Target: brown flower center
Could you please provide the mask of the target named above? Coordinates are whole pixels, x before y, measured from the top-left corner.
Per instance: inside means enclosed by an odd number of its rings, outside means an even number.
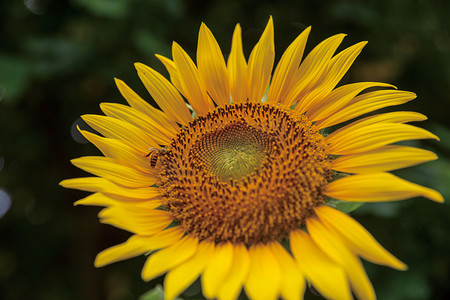
[[[175,137],[161,161],[161,187],[166,198],[165,208],[171,212],[179,224],[189,234],[218,242],[224,241],[243,242],[250,244],[280,239],[294,229],[300,227],[313,212],[313,208],[325,201],[321,190],[331,177],[330,160],[326,152],[326,145],[323,138],[305,117],[297,114],[288,108],[277,107],[267,104],[247,102],[218,108],[211,112],[194,120]]]

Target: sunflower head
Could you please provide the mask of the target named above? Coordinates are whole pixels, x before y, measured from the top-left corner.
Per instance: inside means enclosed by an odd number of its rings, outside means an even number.
[[[170,81],[144,64],[136,64],[138,75],[160,109],[151,106],[119,79],[116,84],[130,106],[107,103],[100,105],[106,116],[87,115],[82,118],[101,135],[81,131],[104,155],[74,159],[72,164],[96,176],[64,180],[62,186],[94,193],[76,204],[104,206],[99,215],[101,221],[131,232],[132,236],[124,243],[105,250],[98,255],[94,265],[99,266],[151,252],[142,271],[143,280],[150,280],[165,273],[165,297],[172,300],[200,276],[205,298],[236,299],[243,288],[250,299],[302,299],[307,280],[326,298],[351,299],[353,291],[360,299],[375,299],[375,293],[359,258],[402,270],[407,267],[388,252],[357,222],[335,208],[336,200],[350,203],[400,200],[420,195],[440,203],[444,200],[438,192],[398,178],[389,171],[436,159],[431,151],[394,144],[404,140],[438,138],[430,132],[405,123],[427,119],[422,114],[404,111],[363,116],[381,108],[402,104],[415,98],[415,93],[398,90],[393,85],[376,82],[358,82],[336,87],[367,42],[360,42],[335,54],[345,35],[338,34],[323,41],[304,57],[304,51],[310,28],[305,29],[286,50],[274,69],[273,23],[271,18],[247,61],[243,54],[240,25],[236,26],[227,63],[211,31],[203,23],[200,28],[196,64],[176,42],[172,48],[172,59],[157,56],[170,73]],[[339,128],[324,136],[324,129]]]

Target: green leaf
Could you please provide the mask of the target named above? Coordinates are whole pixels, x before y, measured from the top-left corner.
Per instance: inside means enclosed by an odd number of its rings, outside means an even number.
[[[139,297],[139,300],[163,300],[164,298],[164,293],[162,288],[161,285],[157,285],[156,287],[150,290],[144,294]]]
[[[327,203],[328,205],[337,209],[338,210],[347,214],[355,210],[360,207],[365,203],[361,202],[351,202],[343,201],[335,199],[329,199]]]
[[[150,290],[144,294],[139,297],[139,300],[164,300],[164,294],[163,289],[161,285],[157,285],[156,287]],[[174,300],[182,300],[182,299],[178,297]]]

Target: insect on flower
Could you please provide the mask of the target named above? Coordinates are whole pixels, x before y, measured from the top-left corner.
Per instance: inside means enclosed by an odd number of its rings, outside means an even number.
[[[155,167],[157,163],[160,156],[167,152],[167,150],[163,148],[158,148],[153,147],[149,148],[149,153],[144,157],[150,157],[150,165],[151,167]]]

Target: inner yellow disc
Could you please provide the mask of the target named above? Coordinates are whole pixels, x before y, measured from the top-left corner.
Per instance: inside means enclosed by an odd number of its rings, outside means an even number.
[[[230,123],[212,132],[206,133],[196,142],[190,152],[190,159],[194,162],[197,167],[202,167],[210,173],[215,175],[219,180],[224,181],[239,180],[257,171],[261,166],[267,155],[272,154],[273,138],[269,135],[260,130],[242,122],[242,121]]]

